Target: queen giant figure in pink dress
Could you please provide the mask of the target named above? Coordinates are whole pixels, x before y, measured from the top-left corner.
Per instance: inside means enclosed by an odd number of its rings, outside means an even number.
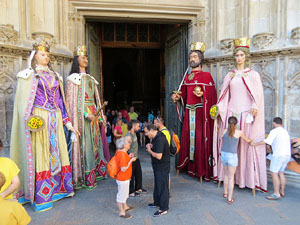
[[[220,156],[222,145],[222,135],[227,126],[228,117],[233,116],[237,117],[239,128],[244,134],[255,142],[264,139],[265,135],[264,114],[264,95],[262,83],[259,74],[255,71],[249,68],[249,62],[250,52],[249,48],[250,42],[250,38],[241,38],[234,41],[235,47],[233,54],[235,61],[236,69],[230,72],[225,76],[219,98],[217,103],[218,113],[215,123],[218,123],[214,130],[214,144],[213,148],[215,164],[214,167],[214,176],[217,176],[219,181],[223,181],[224,174]],[[258,146],[254,146],[240,139],[238,147],[238,165],[235,177],[235,183],[241,188],[247,187],[252,189],[254,196],[256,188],[262,191],[267,191],[266,151],[264,145]]]

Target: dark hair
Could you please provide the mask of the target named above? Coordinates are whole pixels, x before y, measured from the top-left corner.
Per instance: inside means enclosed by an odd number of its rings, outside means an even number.
[[[281,125],[283,124],[282,120],[283,119],[279,117],[275,117],[273,120],[274,123]]]
[[[164,124],[164,120],[162,116],[158,116],[154,118],[154,120],[158,120],[157,121],[162,123],[163,124]]]
[[[140,122],[137,120],[130,120],[128,124],[128,130],[131,130],[132,128],[135,124],[139,124]]]
[[[154,124],[150,123],[148,123],[145,125],[145,129],[146,127],[148,131],[153,130],[157,130],[157,129]]]
[[[4,146],[3,145],[1,138],[0,141],[0,148]]]
[[[197,53],[200,60],[200,62],[201,68],[204,60],[204,55],[201,51],[197,50],[193,50],[195,51],[191,51],[189,54],[189,58],[190,56],[193,52]]]
[[[228,134],[230,138],[231,140],[234,135],[236,129],[237,119],[236,117],[232,116],[228,118]]]
[[[74,73],[80,73],[80,69],[78,60],[78,56],[74,56],[71,69],[69,76],[70,75]],[[86,70],[86,73],[88,73],[88,68],[84,69]]]

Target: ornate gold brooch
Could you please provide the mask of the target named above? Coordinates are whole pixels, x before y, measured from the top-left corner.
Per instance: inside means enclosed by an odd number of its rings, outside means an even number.
[[[188,76],[188,80],[191,81],[194,77],[195,76],[194,73],[192,73]]]

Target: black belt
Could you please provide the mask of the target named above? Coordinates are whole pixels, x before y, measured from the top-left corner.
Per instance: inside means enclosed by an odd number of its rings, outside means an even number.
[[[203,103],[197,103],[199,104],[192,105],[186,104],[186,107],[184,108],[191,110],[195,110],[197,108],[202,108],[203,107]]]

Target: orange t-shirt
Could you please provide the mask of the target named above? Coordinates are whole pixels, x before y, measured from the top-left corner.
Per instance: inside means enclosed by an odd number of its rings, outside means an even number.
[[[117,151],[115,156],[116,158],[117,163],[118,167],[119,168],[123,167],[127,167],[130,160],[130,158],[127,152],[121,151]],[[132,173],[132,162],[125,172],[119,171],[116,177],[116,180],[123,181],[125,181],[131,179]]]

